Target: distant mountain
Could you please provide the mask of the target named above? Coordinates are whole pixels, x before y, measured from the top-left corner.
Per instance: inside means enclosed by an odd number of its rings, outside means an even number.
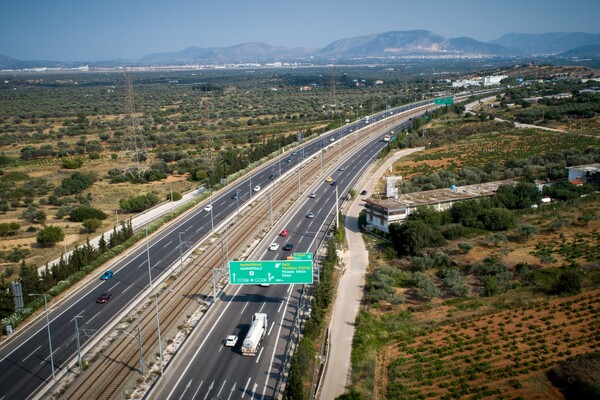
[[[34,60],[20,60],[10,57],[4,55],[0,55],[0,70],[34,69],[43,68],[73,68],[81,66],[82,62],[62,62],[56,61]]]
[[[519,52],[506,48],[500,45],[481,42],[465,37],[452,39],[448,39],[426,30],[412,30],[410,31],[395,31],[356,37],[336,41],[321,49],[316,51],[315,55],[323,57],[348,58],[353,57],[383,57],[413,55],[438,55],[442,54],[461,55],[471,54],[488,55],[513,55]]]
[[[559,54],[560,57],[573,58],[590,58],[595,59],[600,58],[600,44],[593,44],[591,45],[587,45],[575,48],[565,52]]]
[[[524,53],[535,55],[544,54],[558,54],[578,47],[596,44],[600,44],[600,34],[594,34],[579,32],[566,33],[562,32],[548,32],[550,33],[538,34],[512,33],[506,34],[490,42],[521,51]]]
[[[141,64],[155,64],[159,63],[166,64],[198,63],[259,62],[288,59],[302,58],[311,54],[313,50],[302,48],[292,48],[272,46],[262,43],[245,43],[243,44],[227,47],[204,48],[198,47],[190,47],[178,52],[172,52],[156,53],[144,56],[139,62]]]

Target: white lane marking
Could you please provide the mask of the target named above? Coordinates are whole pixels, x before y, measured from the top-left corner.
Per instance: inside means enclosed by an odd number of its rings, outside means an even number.
[[[220,389],[217,394],[217,398],[219,398],[220,395],[222,390],[223,390],[224,385],[225,387],[226,380],[225,380],[222,385]]]
[[[164,245],[163,244],[163,248],[165,248],[169,246],[173,241],[172,240],[170,241]]]
[[[202,380],[199,385],[196,391],[195,390],[193,397],[192,395],[192,399],[196,397],[196,395],[199,391],[203,383],[203,380]]]
[[[270,335],[273,328],[275,324],[274,320],[271,325],[271,327],[268,332],[267,335]]]
[[[286,313],[284,312],[283,312],[280,319],[279,328],[276,337],[276,341],[273,347],[273,350],[269,367],[266,375],[265,382],[265,386],[267,386],[268,382],[269,376],[271,376],[271,371],[273,370],[273,366],[276,350],[278,347],[278,342],[281,336],[281,331],[283,327],[283,321]],[[289,304],[291,296],[290,292],[286,301],[286,309]],[[291,288],[294,285],[290,285]]]
[[[206,400],[208,397],[211,390],[212,392],[212,390],[214,386],[214,380],[209,387],[207,392],[204,398],[204,400]]]
[[[294,285],[289,285],[288,288],[287,293],[288,293],[292,290],[292,286]]]
[[[227,400],[230,400],[232,395],[234,394],[236,386],[237,386],[237,382],[235,382],[232,386],[229,396],[228,396]]]
[[[255,364],[256,362],[256,365],[259,361],[264,349],[264,347],[262,347],[261,346],[260,351],[257,357],[256,358]]]
[[[100,311],[97,313],[92,317],[88,320],[87,321],[88,324],[97,316],[99,315],[101,311]]]
[[[49,356],[45,358],[40,364],[41,365],[45,364],[50,357],[50,355],[47,355]],[[55,352],[56,353],[60,348],[60,345],[58,348],[54,349],[54,351],[52,352],[53,356]]]
[[[117,285],[119,285],[120,282],[118,282],[107,290],[109,291],[109,292],[113,290]]]
[[[241,398],[244,398],[244,394],[246,393],[248,386],[251,380],[251,377],[249,377],[247,382],[242,393]]]
[[[243,314],[246,307],[248,306],[249,302],[247,302],[244,306],[241,312],[239,313],[242,314]]]
[[[179,400],[182,400],[184,396],[187,391],[191,386],[191,384],[193,380],[193,378],[192,378],[185,387],[185,388]]]
[[[266,302],[263,302],[263,303],[260,309],[259,308],[259,312],[263,312],[262,311],[266,304]]]
[[[281,302],[279,307],[277,311],[277,313],[279,313],[284,303],[282,302]]]
[[[197,229],[196,232],[197,233],[199,233],[202,229],[204,227],[201,227]]]
[[[254,396],[256,392],[256,390],[258,386],[259,385],[255,383],[253,387],[253,392],[252,390],[251,398],[254,398]]]
[[[188,228],[184,229],[185,232],[186,230],[186,232],[193,227],[192,226],[191,224]]]
[[[136,268],[139,268],[145,265],[147,263],[143,263],[137,266],[139,267]]]
[[[41,348],[41,345],[39,346],[28,355],[24,358],[22,359],[22,363],[23,362],[36,352]]]
[[[121,293],[124,293],[131,288],[131,286],[127,286]]]

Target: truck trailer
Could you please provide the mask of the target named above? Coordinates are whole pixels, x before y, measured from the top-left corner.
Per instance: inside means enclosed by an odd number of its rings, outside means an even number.
[[[252,317],[252,323],[244,340],[242,346],[241,350],[243,355],[250,356],[256,356],[261,341],[265,336],[268,324],[268,318],[266,313],[254,313]]]

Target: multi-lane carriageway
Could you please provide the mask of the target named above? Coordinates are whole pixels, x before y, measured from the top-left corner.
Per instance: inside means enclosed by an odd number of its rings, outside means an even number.
[[[213,228],[237,211],[239,204],[250,202],[255,194],[251,191],[254,185],[261,185],[264,191],[272,181],[269,177],[274,171],[283,175],[297,164],[277,159],[219,193],[211,200],[214,211],[212,223],[209,215],[201,207],[156,235],[149,241],[147,249],[142,245],[132,251],[113,268],[116,272],[113,278],[104,282],[93,280],[69,296],[67,300],[50,305],[50,325],[55,373],[57,377],[65,376],[67,366],[73,362],[77,346],[74,337],[76,315],[81,327],[88,332],[100,332],[109,326],[114,319],[130,307],[141,294],[150,294],[148,271],[152,270],[152,279],[159,279],[179,258],[178,238],[183,231],[186,243],[196,243],[208,237]],[[2,373],[0,384],[0,399],[24,399],[31,398],[52,380],[52,374],[45,318],[40,318],[22,331],[0,350],[0,369]],[[328,145],[330,138],[337,140],[366,126],[363,120],[329,133],[296,149],[297,155],[304,154],[309,157],[320,152],[323,144]],[[384,118],[433,102],[429,100],[380,113],[370,118],[370,125]],[[94,301],[102,291],[112,291],[113,299],[105,304],[98,304]],[[340,193],[345,193],[351,178],[339,178]],[[299,240],[296,247],[297,251],[309,250],[310,246]],[[82,348],[96,337],[81,336]],[[316,231],[316,226],[299,227],[299,231],[307,232]],[[244,294],[245,298],[264,297],[264,293]],[[239,192],[239,198],[233,201],[230,194]],[[347,169],[346,177],[358,172]],[[322,205],[319,212],[327,212],[327,205]],[[289,300],[298,289],[290,289]],[[272,293],[280,289],[276,287],[271,288]]]

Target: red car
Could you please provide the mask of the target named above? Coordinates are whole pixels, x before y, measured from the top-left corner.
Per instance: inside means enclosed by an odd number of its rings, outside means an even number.
[[[108,302],[112,297],[113,296],[109,293],[103,293],[97,298],[96,302],[102,304]]]
[[[285,229],[284,229],[280,232],[280,236],[285,237],[289,236],[288,235],[288,231]]]

